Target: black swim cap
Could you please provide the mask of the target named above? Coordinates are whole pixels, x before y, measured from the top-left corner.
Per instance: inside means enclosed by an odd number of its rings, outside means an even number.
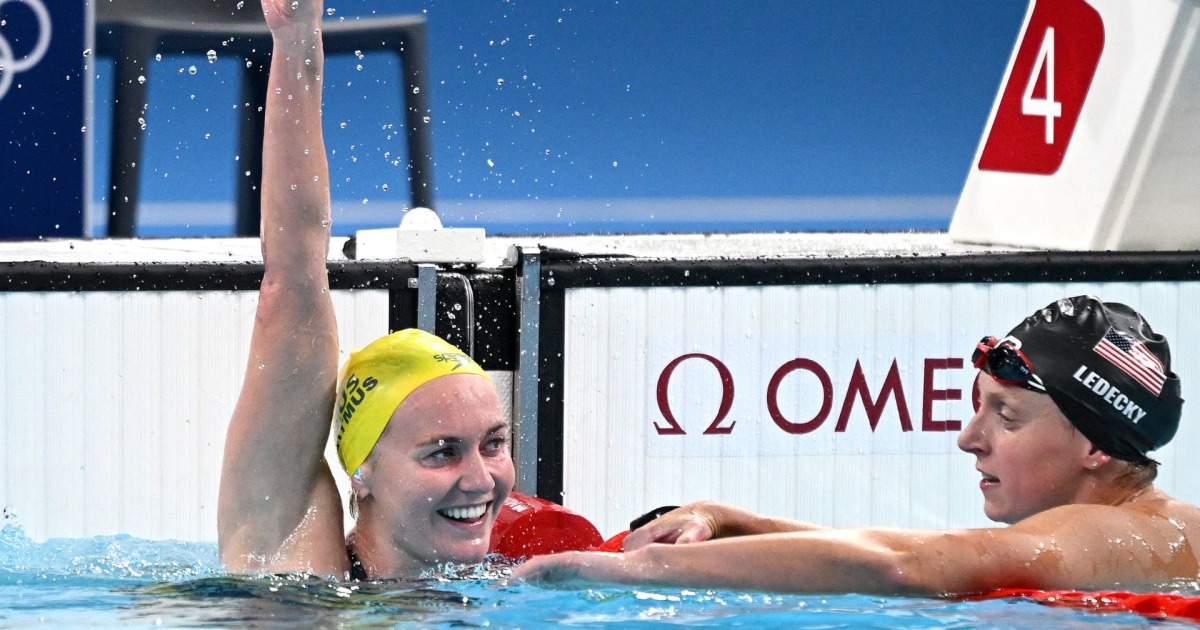
[[[1062,299],[1036,312],[1011,331],[1002,343],[1012,343],[1026,356],[1051,397],[1074,426],[1098,448],[1115,458],[1136,463],[1149,463],[1147,453],[1163,446],[1174,437],[1180,420],[1182,404],[1179,379],[1170,369],[1170,351],[1166,339],[1154,332],[1144,318],[1128,306],[1116,303],[1104,303],[1091,295]]]

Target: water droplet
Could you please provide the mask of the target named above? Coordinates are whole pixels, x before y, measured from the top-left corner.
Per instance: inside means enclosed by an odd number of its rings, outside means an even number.
[[[412,93],[415,94],[419,94],[421,88],[414,86],[412,90]]]
[[[83,55],[85,58],[90,56],[92,52],[93,51],[89,48],[83,51]]]
[[[206,52],[208,63],[214,63],[217,59],[217,53],[215,50],[211,49]]]
[[[198,72],[196,66],[192,65],[193,66],[189,66],[188,71],[189,75],[194,75]]]
[[[137,79],[138,83],[141,84],[145,84],[147,78],[143,75],[139,75]]]
[[[336,12],[336,8],[327,8],[326,12],[328,16],[334,16]]]
[[[340,124],[340,128],[344,129],[347,127],[347,123],[345,122],[341,122]]]
[[[504,85],[504,79],[502,78],[498,78],[497,80],[497,84],[500,88],[501,87]]]
[[[160,54],[156,54],[155,56],[155,60],[157,61],[161,61],[162,57],[162,55]]]
[[[495,164],[493,160],[489,158],[488,160],[487,158],[487,164],[490,168],[495,166]]]
[[[239,0],[239,1],[236,6],[237,6],[237,9],[240,10],[242,9],[244,5],[244,1],[243,0]]]
[[[385,192],[389,190],[389,187],[386,183],[382,185],[382,190],[385,191]]]

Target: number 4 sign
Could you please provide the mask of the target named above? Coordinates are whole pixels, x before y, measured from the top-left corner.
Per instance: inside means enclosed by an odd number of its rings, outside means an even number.
[[[1104,29],[1100,14],[1083,0],[1038,0],[1034,7],[1006,84],[979,162],[979,169],[1045,175],[1054,174],[1060,168],[1096,70],[1104,45]]]

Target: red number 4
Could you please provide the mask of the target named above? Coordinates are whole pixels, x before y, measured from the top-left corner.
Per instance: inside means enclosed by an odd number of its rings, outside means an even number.
[[[1037,0],[1020,43],[979,161],[979,169],[1031,174],[1052,175],[1061,167],[1090,87],[1104,47],[1104,28],[1099,12],[1082,0]]]

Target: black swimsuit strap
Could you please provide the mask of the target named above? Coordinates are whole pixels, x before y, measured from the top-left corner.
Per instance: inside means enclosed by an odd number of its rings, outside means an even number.
[[[347,544],[347,551],[350,562],[350,579],[353,581],[366,581],[369,579],[365,569],[352,548]]]

